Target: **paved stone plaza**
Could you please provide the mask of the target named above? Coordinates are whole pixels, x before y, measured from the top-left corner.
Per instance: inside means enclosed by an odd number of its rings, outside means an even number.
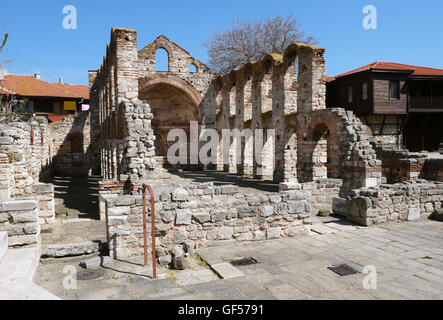
[[[443,249],[441,245],[443,238],[443,223],[424,219],[413,222],[388,224],[369,228],[356,226],[333,218],[327,218],[319,228],[312,228],[323,234],[315,232],[309,236],[267,241],[240,245],[205,248],[197,251],[198,255],[211,266],[217,265],[230,259],[242,257],[254,257],[259,263],[251,266],[237,267],[237,277],[225,279],[221,279],[202,262],[193,264],[189,269],[182,271],[159,270],[159,279],[151,280],[151,267],[142,268],[142,258],[117,260],[103,267],[105,271],[105,276],[97,280],[77,281],[77,290],[64,290],[62,283],[64,278],[63,267],[67,265],[74,265],[79,270],[78,262],[83,258],[74,258],[41,265],[34,280],[39,285],[63,299],[201,299],[205,300],[220,299],[410,299],[443,299]],[[346,264],[361,272],[366,265],[376,266],[377,275],[377,289],[364,289],[362,283],[367,274],[360,273],[341,277],[326,267],[341,264]]]

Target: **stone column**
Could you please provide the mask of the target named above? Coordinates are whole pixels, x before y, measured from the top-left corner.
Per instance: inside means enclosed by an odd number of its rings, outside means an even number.
[[[116,90],[117,100],[124,98],[131,100],[138,98],[138,58],[137,35],[137,31],[127,29],[113,28],[111,34],[111,51],[115,56],[115,68]]]

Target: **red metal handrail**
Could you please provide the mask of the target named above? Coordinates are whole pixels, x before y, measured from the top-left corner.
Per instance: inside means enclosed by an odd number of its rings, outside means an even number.
[[[147,223],[146,214],[146,189],[148,189],[150,193],[151,197],[151,228],[152,248],[153,270],[153,279],[157,278],[156,271],[156,256],[155,233],[155,212],[154,197],[154,193],[150,185],[143,184],[142,188],[143,210],[143,222],[144,244],[144,263],[145,267],[148,263],[147,252],[147,236],[146,227]]]

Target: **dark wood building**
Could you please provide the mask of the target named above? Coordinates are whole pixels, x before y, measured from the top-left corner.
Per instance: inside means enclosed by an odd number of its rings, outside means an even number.
[[[327,107],[341,107],[355,112],[363,122],[369,126],[373,135],[381,143],[405,147],[411,151],[419,151],[423,150],[438,151],[440,141],[443,139],[443,70],[388,62],[375,62],[365,66],[342,74],[335,77],[327,77]]]

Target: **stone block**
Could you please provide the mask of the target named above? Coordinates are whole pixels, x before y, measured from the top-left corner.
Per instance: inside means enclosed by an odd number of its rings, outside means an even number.
[[[246,206],[248,207],[238,207],[237,209],[239,218],[251,217],[256,216],[258,212],[258,208],[256,207]]]
[[[111,225],[116,225],[123,224],[127,223],[128,216],[109,216],[108,219],[108,224]]]
[[[254,237],[252,233],[251,232],[247,232],[245,233],[241,233],[237,235],[236,240],[239,241],[252,241]]]
[[[279,187],[280,191],[295,190],[299,190],[301,189],[301,185],[300,183],[290,182],[283,182],[279,184]]]
[[[107,209],[108,216],[118,216],[127,215],[131,214],[131,207],[127,206],[121,206],[119,207],[111,207]]]
[[[184,255],[184,251],[182,247],[178,245],[175,245],[171,250],[170,252],[173,258],[183,257]]]
[[[159,265],[164,268],[168,267],[171,263],[172,262],[172,258],[171,255],[163,255],[158,258]]]
[[[266,237],[265,232],[258,230],[253,232],[253,240],[258,241],[264,240]]]
[[[211,220],[211,217],[209,213],[198,213],[193,215],[194,218],[197,222],[202,224]]]
[[[48,257],[53,257],[55,258],[71,256],[76,256],[86,254],[90,254],[96,252],[98,252],[99,248],[99,241],[86,241],[84,242],[73,243],[59,244],[49,245],[45,248],[43,256]]]
[[[81,266],[86,269],[95,268],[106,265],[110,264],[112,261],[112,259],[108,256],[96,256],[98,257],[93,257],[83,260],[80,262],[80,266]]]
[[[346,199],[337,197],[334,197],[332,201],[332,211],[336,214],[345,217],[347,216],[347,210]]]
[[[420,212],[421,212],[420,208],[410,208],[408,209],[408,213],[407,220],[409,221],[418,220],[420,217]]]
[[[305,206],[304,202],[300,201],[288,201],[288,213],[293,214],[303,213],[305,210]]]
[[[211,210],[210,213],[211,218],[211,222],[215,222],[223,220],[225,220],[227,216],[227,212],[226,209],[214,209],[216,210]]]
[[[6,201],[0,204],[0,212],[11,211],[27,211],[36,209],[38,206],[38,202],[35,200],[14,200],[10,201]]]
[[[185,270],[187,266],[186,260],[185,260],[184,256],[180,256],[182,257],[178,257],[172,258],[172,263],[173,269],[178,270]]]
[[[231,227],[221,227],[223,228],[219,228],[218,233],[218,240],[228,240],[232,238],[233,236],[233,228]]]
[[[282,200],[281,196],[279,195],[269,195],[269,202],[272,203],[280,203]]]
[[[290,228],[285,230],[285,234],[289,237],[302,236],[309,235],[310,229],[308,226],[298,226],[300,227],[296,227]]]
[[[189,199],[189,195],[187,191],[184,188],[180,187],[175,189],[174,189],[172,193],[172,200],[177,201],[186,201]]]
[[[37,183],[39,184],[35,184],[31,187],[33,193],[43,194],[46,193],[52,193],[54,192],[54,188],[53,184],[49,184]]]
[[[37,222],[38,220],[37,212],[35,211],[14,211],[10,214],[13,223],[20,223],[33,222]],[[40,213],[42,212],[41,210]]]
[[[225,186],[221,186],[221,194],[234,194],[238,193],[238,186],[228,185],[223,185]]]
[[[33,234],[31,235],[26,235],[10,236],[8,239],[9,245],[10,247],[27,245],[31,245],[36,244],[39,240],[39,235]]]
[[[267,239],[276,239],[280,238],[281,234],[281,228],[269,228],[267,231]]]
[[[191,212],[189,209],[176,209],[176,219],[175,224],[178,225],[187,225],[191,224],[192,213]]]
[[[163,222],[168,223],[174,220],[175,215],[174,211],[170,210],[165,210],[160,212],[160,216]]]
[[[274,207],[270,205],[265,205],[260,208],[260,216],[264,217],[268,217],[273,215],[274,213]]]
[[[130,206],[134,204],[135,204],[135,197],[131,196],[122,196],[120,195],[114,199],[113,200],[113,204],[116,206]],[[147,206],[150,205],[150,197],[149,199],[147,196],[146,201]]]

